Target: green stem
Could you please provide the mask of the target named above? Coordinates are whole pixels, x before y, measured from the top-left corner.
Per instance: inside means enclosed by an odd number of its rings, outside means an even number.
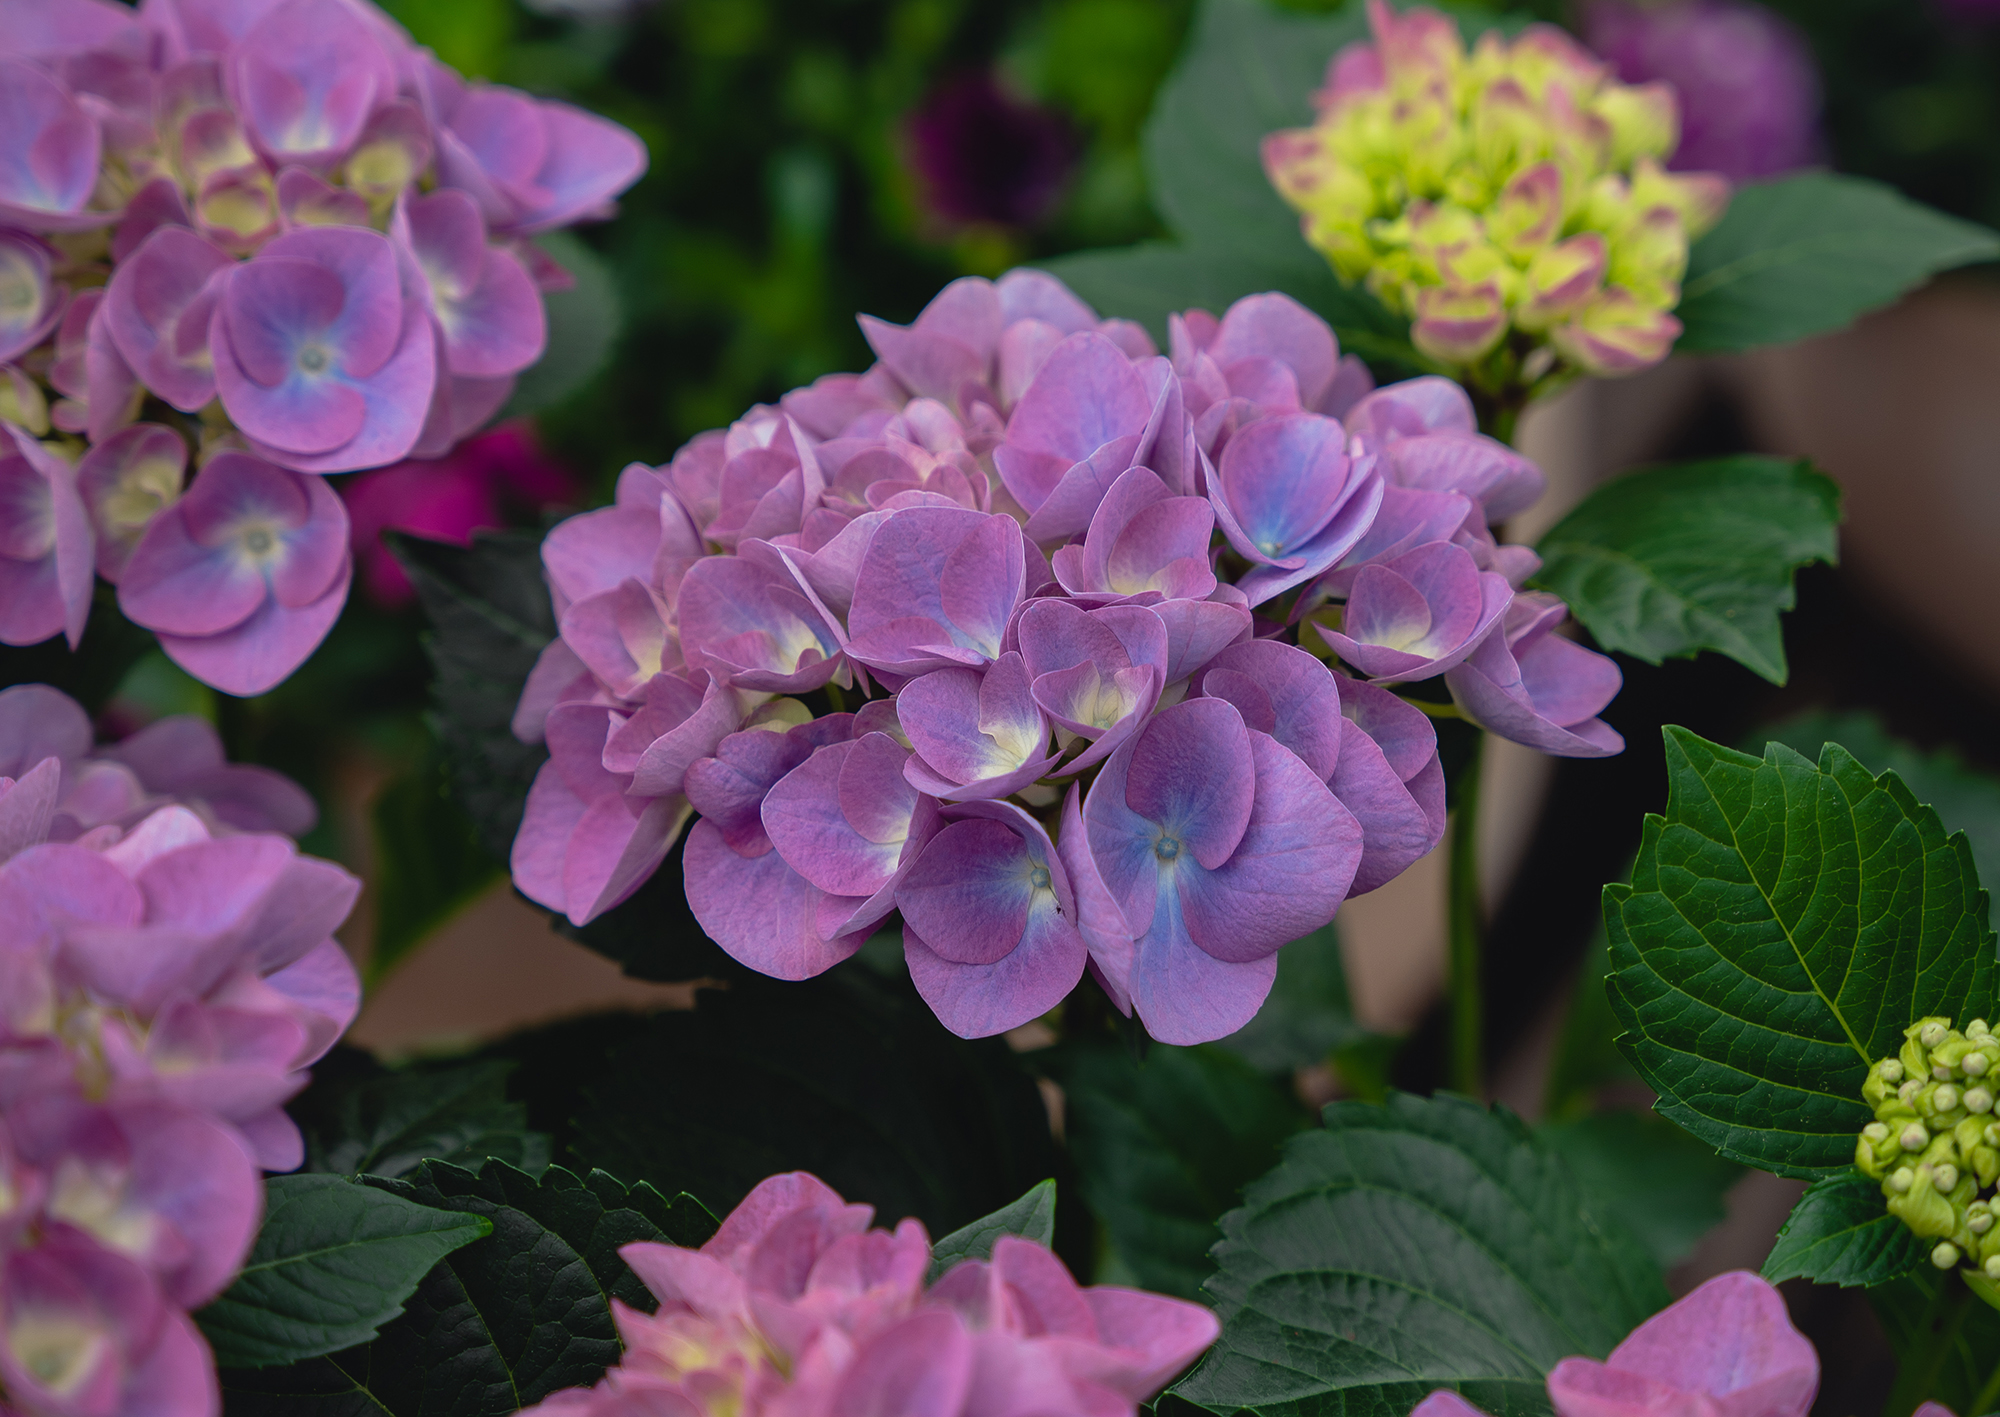
[[[1974,1297],[1972,1290],[1949,1274],[1939,1276],[1939,1286],[1926,1308],[1921,1334],[1904,1359],[1898,1377],[1884,1411],[1891,1414],[1910,1414],[1934,1389],[1961,1331]],[[1975,1407],[1969,1417],[1975,1417],[1982,1409]]]
[[[1481,734],[1459,776],[1455,805],[1451,809],[1448,873],[1448,985],[1451,1017],[1452,1086],[1470,1097],[1483,1097],[1483,953],[1484,917],[1478,866],[1477,823],[1481,760],[1485,734]]]
[[[1968,1411],[1968,1417],[1983,1417],[1994,1410],[1996,1403],[2000,1403],[2000,1367],[1996,1367],[1975,1398]]]

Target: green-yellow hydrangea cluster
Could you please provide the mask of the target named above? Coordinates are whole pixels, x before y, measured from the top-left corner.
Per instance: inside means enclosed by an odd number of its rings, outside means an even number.
[[[1320,116],[1312,127],[1270,134],[1263,145],[1265,169],[1283,197],[1302,213],[1305,236],[1349,282],[1358,280],[1412,322],[1413,341],[1426,356],[1465,369],[1468,382],[1489,392],[1528,388],[1573,372],[1627,374],[1663,359],[1682,329],[1674,315],[1691,239],[1717,221],[1728,199],[1728,184],[1719,175],[1668,173],[1662,165],[1679,142],[1678,100],[1667,84],[1626,85],[1611,80],[1608,67],[1554,26],[1531,25],[1510,42],[1489,30],[1468,54],[1454,21],[1426,7],[1396,14],[1381,0],[1369,0],[1373,39],[1337,53],[1314,100]]]
[[[1967,1264],[2000,1281],[2000,1227],[1996,1227],[1993,1188],[2000,1175],[2000,1119],[1995,1119],[1995,1089],[2000,1086],[2000,1044],[1985,1019],[1972,1020],[1961,1034],[1948,1018],[1930,1017],[1909,1026],[1901,1053],[1873,1065],[1862,1091],[1877,1119],[1863,1128],[1857,1144],[1856,1166],[1881,1184],[1888,1208],[1919,1236],[1936,1242],[1930,1258],[1941,1270]]]

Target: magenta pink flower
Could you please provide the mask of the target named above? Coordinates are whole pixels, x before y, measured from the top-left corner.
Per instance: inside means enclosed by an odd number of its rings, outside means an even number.
[[[1129,956],[1095,960],[1118,1001],[1128,1000],[1154,1037],[1166,1042],[1202,1042],[1231,1033],[1254,1016],[1274,981],[1277,950],[1330,921],[1349,888],[1362,856],[1362,828],[1312,769],[1270,735],[1249,728],[1232,703],[1201,697],[1162,711],[1113,755],[1091,788],[1082,813],[1090,857],[1133,937]]]
[[[214,838],[192,811],[172,805],[153,812],[128,831],[102,826],[72,844],[31,845],[0,867],[0,898],[7,920],[0,932],[0,964],[10,975],[9,996],[0,1011],[0,1062],[0,1114],[39,1099],[101,1100],[114,1108],[156,1102],[195,1109],[226,1123],[257,1166],[289,1171],[302,1160],[301,1138],[279,1105],[305,1082],[304,1072],[343,1032],[359,1005],[359,980],[330,932],[348,915],[360,883],[332,864],[298,856],[289,840],[264,833]],[[50,1005],[57,980],[93,1007],[94,1035],[85,1054],[74,1058],[28,1022]]]
[[[1563,1359],[1548,1375],[1547,1389],[1557,1417],[1624,1417],[1625,1413],[1726,1412],[1735,1417],[1805,1417],[1819,1388],[1819,1361],[1811,1345],[1790,1323],[1782,1297],[1767,1281],[1747,1271],[1734,1271],[1714,1277],[1634,1329],[1603,1362],[1578,1356]],[[1483,1417],[1479,1410],[1455,1394],[1440,1389],[1414,1408],[1411,1417]]]
[[[1203,601],[1213,593],[1217,583],[1209,558],[1216,515],[1205,498],[1175,495],[1150,469],[1136,466],[1118,476],[1095,511],[1083,542],[1061,546],[1050,559],[1053,572],[1066,591],[1076,599],[1102,601],[1133,598],[1147,604],[1159,599]]]
[[[310,830],[318,817],[312,798],[293,782],[265,767],[227,763],[216,729],[203,719],[181,715],[158,719],[117,742],[93,749],[90,720],[74,700],[45,684],[24,684],[0,691],[0,774],[26,783],[46,768],[51,776],[50,816],[33,835],[18,842],[15,848],[48,840],[71,841],[100,826],[128,829],[162,806],[177,803],[194,811],[214,835],[237,831],[273,831],[296,837]]]
[[[222,452],[201,469],[184,495],[153,518],[127,562],[119,588],[119,604],[129,618],[159,634],[163,649],[189,672],[228,693],[261,694],[286,678],[325,638],[345,601],[352,573],[346,510],[324,481],[284,470],[244,454]]]
[[[1802,35],[1771,8],[1738,0],[1678,0],[1666,5],[1641,7],[1618,0],[1594,0],[1583,9],[1582,37],[1592,50],[1608,59],[1625,82],[1636,84],[1665,80],[1677,93],[1682,133],[1669,165],[1678,171],[1716,171],[1736,184],[1769,177],[1820,161],[1824,143],[1819,131],[1820,79],[1810,46]]]
[[[108,581],[116,585],[141,536],[160,511],[179,497],[187,461],[187,446],[175,430],[158,424],[135,424],[92,446],[77,466],[77,482],[96,534],[96,569]]]
[[[12,1250],[0,1263],[0,1376],[16,1409],[36,1417],[102,1412],[144,1411],[159,1417],[211,1417],[221,1401],[207,1348],[190,1317],[165,1301],[153,1279],[135,1262],[74,1237],[51,1237],[32,1247]]]
[[[893,904],[893,889],[858,898],[827,894],[778,852],[762,810],[773,789],[819,751],[851,742],[855,717],[836,713],[780,733],[754,728],[725,737],[713,757],[691,763],[684,782],[688,800],[702,815],[690,831],[684,852],[686,892],[690,907],[706,933],[737,960],[775,978],[808,979],[852,956]],[[880,773],[890,757],[877,744],[856,763],[857,788],[863,773],[877,807],[894,789]],[[843,811],[836,822],[828,812],[827,835],[846,838],[850,851],[864,850]],[[910,820],[919,838],[934,822],[934,808],[918,823],[913,799]],[[800,785],[824,784],[823,770]]]
[[[1435,733],[1426,717],[1389,693],[1331,674],[1322,663],[1302,650],[1270,640],[1252,640],[1223,649],[1194,677],[1194,692],[1231,702],[1251,729],[1272,736],[1325,782],[1362,828],[1362,853],[1349,894],[1361,894],[1388,882],[1439,844],[1445,824],[1441,770],[1437,766]],[[1410,784],[1426,771],[1434,780]],[[1404,768],[1389,758],[1392,749]]]
[[[546,341],[546,320],[540,295],[527,271],[511,253],[487,243],[486,225],[474,200],[465,192],[443,188],[429,196],[406,199],[397,235],[423,274],[432,309],[444,338],[449,373],[466,377],[492,380],[519,373],[541,357]]]
[[[18,426],[0,421],[0,644],[32,645],[61,632],[74,649],[84,630],[92,584],[93,535],[72,467]]]
[[[1478,671],[1494,683],[1470,714],[1535,744],[1603,746],[1591,715],[1609,695],[1530,623],[1502,623],[1536,559],[1491,529],[1540,492],[1541,472],[1477,431],[1469,398],[1455,383],[1426,377],[1376,390],[1319,318],[1277,294],[1176,318],[1172,361],[1043,274],[953,281],[908,326],[861,320],[880,362],[864,374],[832,375],[688,442],[665,468],[626,468],[613,506],[569,519],[546,538],[543,555],[561,636],[540,655],[516,706],[515,732],[553,746],[514,855],[516,879],[537,900],[587,915],[626,893],[665,851],[639,816],[681,791],[694,814],[681,866],[691,907],[710,936],[752,969],[802,979],[844,960],[898,903],[913,976],[942,1021],[968,1037],[1003,1030],[1043,1012],[1087,969],[1158,1037],[1185,1044],[1224,1036],[1254,1014],[1275,976],[1275,951],[1435,848],[1444,829],[1443,776],[1429,719],[1391,691],[1335,673],[1293,644],[1309,616],[1354,667],[1386,684]],[[809,698],[825,687],[845,709],[813,719]]]
[[[436,131],[438,171],[444,184],[470,193],[493,228],[526,235],[610,214],[612,200],[646,172],[646,148],[626,129],[570,106],[493,85],[469,85],[433,60],[422,61],[426,96]]]
[[[1007,802],[979,801],[945,810],[952,819],[929,841],[896,888],[896,904],[903,917],[905,953],[914,984],[946,1027],[966,1038],[990,1036],[1024,1024],[1055,1007],[1079,983],[1090,954],[1077,923],[1080,906],[1058,853],[1043,827],[1019,807]]]
[[[1367,456],[1356,460],[1347,452],[1345,431],[1338,421],[1315,414],[1283,414],[1255,421],[1228,440],[1208,487],[1217,522],[1231,546],[1254,567],[1238,584],[1253,606],[1324,573],[1355,547],[1372,523],[1383,499],[1382,481]]]
[[[1173,491],[1186,491],[1192,471],[1180,386],[1168,361],[1157,357],[1135,362],[1104,334],[1085,332],[1068,336],[1049,353],[1013,412],[1004,442],[994,452],[994,462],[1009,493],[1029,514],[1026,533],[1037,542],[1065,537],[1084,531],[1110,487],[1127,468],[1146,465],[1161,475]]]
[[[677,794],[649,795],[633,793],[633,768],[614,773],[604,765],[607,738],[621,725],[611,708],[573,702],[555,707],[546,717],[545,733],[551,756],[537,773],[512,852],[513,877],[524,894],[581,925],[621,902],[642,884],[665,857],[686,816],[686,803]],[[734,724],[726,722],[713,735],[717,742]]]
[[[847,616],[850,655],[872,668],[905,677],[954,666],[978,667],[997,658],[1014,611],[1030,589],[1029,569],[1042,561],[1012,517],[925,505],[894,512],[875,530],[857,572],[852,606]]]
[[[380,29],[344,0],[282,0],[263,12],[230,49],[226,70],[228,89],[253,144],[275,163],[298,162],[316,166],[331,166],[353,146],[377,102],[393,96],[398,86],[394,61],[381,42]]]
[[[98,122],[68,87],[42,69],[10,54],[0,60],[0,130],[9,136],[0,149],[0,221],[33,232],[76,231],[109,224],[118,213],[88,208],[97,184],[102,138]]]
[[[10,361],[41,342],[55,327],[63,312],[65,292],[50,279],[55,254],[46,244],[24,233],[0,228],[0,289],[8,294],[0,309],[0,364]]]
[[[254,259],[231,270],[211,321],[210,339],[218,391],[226,411],[267,460],[304,472],[337,472],[392,463],[410,452],[422,431],[438,374],[430,314],[403,292],[394,248],[386,237],[361,228],[329,227],[296,230],[272,241]]]
[[[106,293],[107,327],[120,352],[146,386],[184,413],[197,411],[215,397],[216,384],[210,357],[210,321],[223,284],[217,277],[233,269],[235,263],[226,251],[180,225],[164,225],[155,230],[115,271]]]
[[[613,1301],[626,1356],[596,1388],[565,1390],[530,1411],[547,1417],[672,1413],[687,1417],[771,1417],[808,1411],[846,1417],[893,1412],[928,1417],[1127,1417],[1214,1341],[1219,1326],[1203,1306],[1112,1286],[1079,1288],[1058,1259],[1033,1242],[1002,1235],[988,1260],[964,1260],[926,1290],[931,1247],[920,1221],[905,1218],[893,1232],[870,1228],[871,1207],[845,1204],[837,1193],[803,1172],[760,1182],[700,1250],[641,1242],[619,1251],[661,1303],[650,1317]]]
[[[1515,596],[1505,576],[1479,570],[1471,555],[1455,544],[1428,542],[1390,560],[1361,567],[1354,576],[1339,631],[1320,628],[1321,636],[1342,658],[1378,683],[1410,682],[1443,674],[1471,655],[1496,629]]]
[[[1544,593],[1522,593],[1513,600],[1500,632],[1490,634],[1476,651],[1444,677],[1464,715],[1484,728],[1556,756],[1603,757],[1623,751],[1623,737],[1597,717],[1622,685],[1622,675],[1614,661],[1554,632],[1568,613],[1561,601]]]
[[[1185,388],[1188,411],[1195,419],[1196,442],[1212,457],[1236,427],[1271,414],[1305,411],[1340,418],[1375,386],[1366,366],[1356,355],[1340,356],[1331,327],[1286,295],[1274,293],[1244,297],[1233,304],[1220,321],[1206,311],[1194,310],[1168,317],[1174,367]]]
[[[575,498],[574,477],[540,450],[530,424],[511,421],[464,442],[440,460],[406,462],[357,475],[340,486],[351,524],[351,543],[364,588],[377,603],[391,607],[408,604],[415,596],[406,574],[381,539],[386,530],[404,531],[429,539],[467,545],[473,531],[506,526],[510,507],[530,515]]]

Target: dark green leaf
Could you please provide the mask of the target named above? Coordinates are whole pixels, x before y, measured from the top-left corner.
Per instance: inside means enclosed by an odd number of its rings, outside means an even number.
[[[1880,1184],[1853,1170],[1830,1175],[1812,1184],[1794,1207],[1763,1266],[1762,1275],[1773,1283],[1798,1277],[1845,1287],[1879,1285],[1910,1273],[1926,1263],[1928,1244],[1887,1211]]]
[[[1862,178],[1818,172],[1785,177],[1737,189],[1721,222],[1693,244],[1677,315],[1686,329],[1675,347],[1682,352],[1733,351],[1790,342],[1845,327],[1863,313],[1888,304],[1940,271],[2000,257],[2000,235],[1908,200],[1888,186]]]
[[[927,1282],[934,1282],[962,1259],[989,1259],[996,1241],[1003,1235],[1021,1236],[1045,1247],[1052,1246],[1055,1232],[1056,1187],[1052,1178],[1035,1185],[1018,1200],[936,1241]]]
[[[1431,372],[1432,366],[1409,342],[1407,327],[1363,289],[1342,285],[1321,256],[1303,243],[1294,226],[1282,244],[1260,252],[1151,242],[1131,247],[1081,251],[1040,262],[1038,266],[1057,276],[1102,313],[1139,321],[1165,349],[1168,314],[1201,307],[1219,313],[1242,296],[1282,289],[1333,325],[1345,351],[1410,372]]]
[[[1157,97],[1143,140],[1149,192],[1179,244],[1156,243],[1070,254],[1045,265],[1106,314],[1140,320],[1164,346],[1167,313],[1200,307],[1219,313],[1241,296],[1280,289],[1330,321],[1345,348],[1399,374],[1433,370],[1409,342],[1408,325],[1361,287],[1341,284],[1323,257],[1304,242],[1297,217],[1264,176],[1259,144],[1271,132],[1312,122],[1311,94],[1322,84],[1327,61],[1343,43],[1366,36],[1365,13],[1358,3],[1331,17],[1289,13],[1257,0],[1208,0],[1199,7],[1184,53]],[[1496,23],[1494,16],[1474,6],[1450,7],[1472,35]]]
[[[1278,1167],[1246,1190],[1243,1205],[1223,1217],[1218,1274],[1207,1283],[1225,1327],[1209,1357],[1175,1391],[1218,1414],[1252,1408],[1261,1417],[1401,1417],[1434,1388],[1453,1388],[1491,1415],[1547,1413],[1543,1375],[1562,1357],[1579,1354],[1601,1357],[1668,1298],[1657,1268],[1628,1235],[1602,1219],[1561,1160],[1510,1114],[1444,1094],[1430,1100],[1392,1093],[1386,1106],[1341,1101],[1325,1109],[1326,1129],[1294,1137]]]
[[[1540,1127],[1539,1136],[1564,1159],[1598,1212],[1621,1224],[1664,1269],[1685,1258],[1703,1234],[1725,1218],[1724,1194],[1744,1173],[1744,1168],[1717,1156],[1712,1149],[1661,1118],[1626,1112],[1608,1112]]]
[[[331,1176],[295,1175],[268,1179],[265,1217],[242,1270],[229,1289],[196,1316],[220,1366],[256,1368],[288,1364],[364,1343],[397,1314],[425,1274],[444,1256],[489,1234],[492,1227],[480,1217],[454,1214]]]
[[[1277,1082],[1220,1048],[1153,1045],[1140,1063],[1123,1047],[1108,1041],[1076,1040],[1032,1056],[1064,1088],[1066,1140],[1081,1178],[1082,1197],[1104,1225],[1109,1246],[1126,1279],[1142,1287],[1192,1299],[1214,1267],[1207,1254],[1218,1237],[1215,1220],[1235,1203],[1243,1187],[1271,1166],[1283,1140],[1309,1121],[1286,1082]]]
[[[1850,1165],[1856,1132],[1872,1118],[1859,1093],[1868,1065],[1900,1048],[1907,1024],[1925,1015],[1990,1016],[1995,1012],[1994,934],[1965,837],[1947,837],[1934,811],[1919,805],[1892,772],[1874,778],[1839,745],[1827,744],[1817,765],[1780,744],[1769,744],[1761,760],[1707,742],[1682,728],[1665,729],[1669,793],[1666,816],[1648,816],[1631,885],[1605,888],[1605,917],[1611,941],[1612,1003],[1624,1032],[1619,1043],[1657,1093],[1661,1113],[1734,1159],[1785,1175],[1816,1178]]]
[[[934,1236],[948,1233],[1002,1206],[1057,1169],[1045,1111],[1037,1086],[999,1038],[967,1043],[945,1032],[912,989],[851,963],[815,980],[789,984],[751,975],[698,994],[695,1010],[657,1013],[606,1059],[598,1079],[586,1085],[569,1142],[574,1153],[623,1177],[649,1180],[666,1192],[686,1190],[723,1213],[771,1173],[808,1169],[851,1200],[874,1204],[881,1224],[916,1214]]]
[[[229,1417],[502,1417],[563,1387],[593,1383],[620,1353],[609,1310],[611,1296],[648,1310],[656,1303],[616,1253],[621,1244],[644,1240],[697,1245],[714,1232],[715,1220],[688,1196],[668,1201],[646,1186],[628,1188],[600,1172],[585,1180],[554,1166],[538,1180],[500,1162],[488,1161],[478,1173],[429,1161],[405,1181],[370,1178],[369,1186],[436,1209],[489,1222],[492,1234],[445,1259],[425,1276],[400,1317],[373,1342],[281,1370],[222,1374]]]
[[[1326,1063],[1336,1053],[1363,1043],[1373,1035],[1355,1020],[1337,930],[1332,923],[1286,946],[1279,954],[1276,980],[1269,996],[1253,1020],[1236,1033],[1218,1041],[1216,1046],[1235,1053],[1263,1072],[1290,1072],[1299,1067]]]
[[[1645,470],[1605,483],[1543,537],[1536,548],[1545,561],[1534,582],[1561,595],[1604,650],[1630,653],[1650,664],[1711,649],[1728,655],[1776,684],[1787,678],[1779,614],[1795,605],[1794,572],[1812,561],[1834,562],[1840,500],[1838,486],[1804,462],[1742,456]]]
[[[1782,742],[1807,756],[1816,756],[1824,742],[1838,742],[1872,771],[1895,771],[1918,801],[1935,808],[1947,832],[1965,831],[1981,881],[2000,880],[2000,780],[1973,768],[1951,748],[1928,753],[1890,735],[1880,721],[1870,713],[1810,713],[1763,731],[1745,749],[1758,752],[1766,739]]]
[[[534,1173],[549,1164],[549,1138],[528,1128],[525,1107],[507,1099],[506,1086],[512,1063],[485,1062],[447,1068],[411,1067],[379,1076],[310,1089],[292,1109],[307,1137],[309,1171],[398,1177],[429,1159],[474,1166],[493,1156]]]
[[[391,532],[384,537],[411,578],[432,630],[425,644],[435,669],[433,726],[448,761],[457,795],[494,860],[507,860],[532,778],[547,754],[542,744],[522,744],[511,732],[511,721],[529,671],[555,632],[553,609],[540,564],[540,535],[526,532],[478,533],[468,549]]]
[[[1297,214],[1281,199],[1264,174],[1259,147],[1268,133],[1312,123],[1311,94],[1323,84],[1327,61],[1343,44],[1368,37],[1365,16],[1358,4],[1330,17],[1287,13],[1261,0],[1208,0],[1200,6],[1183,55],[1157,96],[1143,139],[1150,194],[1170,229],[1192,246],[1253,252],[1299,249],[1324,269],[1326,262],[1303,243]]]
[[[539,1179],[498,1160],[490,1160],[477,1173],[443,1163],[427,1163],[407,1182],[426,1203],[496,1216],[507,1209],[521,1213],[562,1240],[583,1260],[605,1296],[651,1312],[656,1302],[616,1252],[624,1244],[644,1240],[699,1246],[712,1235],[719,1224],[693,1196],[678,1194],[671,1203],[649,1184],[628,1187],[604,1171],[592,1171],[587,1181],[560,1167],[550,1167]]]
[[[515,389],[498,416],[504,419],[544,410],[579,390],[603,368],[615,346],[622,323],[622,307],[614,278],[604,259],[571,232],[550,232],[535,241],[575,278],[572,289],[543,294],[548,323],[548,344],[541,359],[518,377]]]
[[[375,848],[375,927],[367,962],[370,981],[378,981],[405,955],[481,894],[504,870],[503,860],[486,850],[473,823],[450,794],[447,771],[439,754],[427,753],[411,770],[391,782],[376,799],[369,815]]]

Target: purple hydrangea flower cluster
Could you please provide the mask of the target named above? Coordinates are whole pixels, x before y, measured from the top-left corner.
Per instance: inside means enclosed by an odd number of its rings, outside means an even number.
[[[873,1207],[847,1203],[822,1181],[800,1171],[761,1181],[699,1250],[639,1241],[619,1251],[660,1303],[650,1316],[611,1300],[625,1355],[595,1388],[562,1390],[528,1411],[539,1417],[798,1417],[854,1417],[889,1412],[914,1417],[1129,1417],[1215,1340],[1220,1325],[1203,1305],[1112,1285],[1080,1287],[1057,1256],[1029,1240],[1002,1234],[987,1259],[963,1259],[926,1287],[933,1250],[921,1221],[907,1217],[892,1231],[870,1228]]]
[[[1665,4],[1638,5],[1626,0],[1592,0],[1581,12],[1584,43],[1615,66],[1620,78],[1633,85],[1665,80],[1680,98],[1681,139],[1667,166],[1676,171],[1717,172],[1734,184],[1752,182],[1806,166],[1821,158],[1824,143],[1819,130],[1820,82],[1817,65],[1804,35],[1770,8],[1743,0],[1674,0]]]
[[[95,569],[120,586],[121,606],[193,674],[230,693],[258,694],[281,680],[314,649],[340,611],[350,579],[345,514],[314,477],[441,455],[490,419],[547,342],[543,294],[569,280],[529,237],[604,214],[647,165],[643,144],[624,128],[566,105],[459,78],[366,0],[147,0],[135,10],[104,0],[0,0],[0,405],[0,643],[81,637]],[[198,472],[183,493],[192,438]]]
[[[1557,633],[1561,602],[1517,589],[1540,563],[1492,529],[1539,496],[1542,472],[1478,430],[1460,386],[1426,377],[1379,389],[1321,320],[1279,293],[1173,317],[1167,356],[1134,324],[1104,320],[1045,273],[950,284],[907,328],[861,317],[879,362],[864,374],[829,375],[686,445],[667,466],[626,468],[613,505],[560,523],[542,549],[561,630],[527,681],[514,730],[549,746],[512,853],[518,888],[579,924],[620,903],[657,868],[693,813],[683,856],[687,898],[707,933],[745,965],[781,978],[807,978],[846,958],[895,911],[915,983],[946,1025],[966,1037],[999,1033],[1048,1011],[1089,971],[1160,1040],[1185,1044],[1227,1035],[1252,1017],[1272,986],[1278,949],[1329,921],[1346,896],[1379,887],[1437,844],[1445,825],[1443,781],[1430,717],[1397,690],[1440,679],[1467,719],[1553,754],[1608,755],[1623,743],[1596,715],[1619,688],[1616,666]],[[798,696],[822,691],[835,711],[814,713]]]
[[[167,719],[111,748],[95,751],[82,709],[56,691],[35,684],[0,692],[0,1316],[0,1385],[7,1411],[29,1417],[144,1412],[162,1417],[210,1417],[220,1408],[212,1357],[188,1315],[226,1288],[250,1247],[262,1215],[262,1170],[291,1171],[303,1160],[302,1138],[281,1107],[356,1014],[360,981],[331,933],[352,907],[360,882],[332,863],[303,857],[281,832],[311,825],[311,801],[275,773],[226,763],[205,723]]]

